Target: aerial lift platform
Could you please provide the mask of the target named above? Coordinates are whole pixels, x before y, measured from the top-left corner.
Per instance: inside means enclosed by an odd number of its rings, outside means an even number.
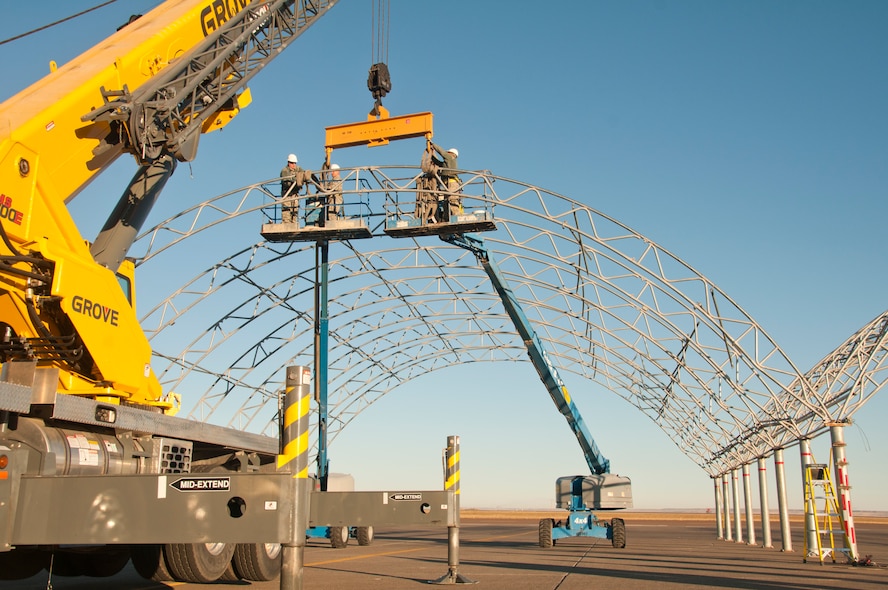
[[[295,221],[283,222],[278,207],[261,229],[261,235],[270,242],[317,241],[335,241],[370,238],[375,234],[370,224],[373,217],[384,216],[384,234],[394,237],[416,237],[458,233],[491,231],[496,229],[491,205],[478,198],[469,210],[450,211],[447,203],[471,198],[463,194],[463,184],[449,189],[433,171],[425,172],[408,186],[392,187],[381,206],[366,202],[366,193],[357,169],[341,180],[341,215],[333,214],[332,196],[335,192],[330,180],[331,155],[334,149],[361,146],[373,147],[387,145],[390,141],[424,137],[429,147],[433,132],[433,115],[429,111],[400,116],[392,116],[378,104],[366,121],[326,127],[325,164],[307,185],[316,192],[295,196],[295,207],[300,213]],[[420,215],[420,202],[433,202],[433,211]]]
[[[569,516],[562,521],[542,518],[539,522],[539,547],[551,548],[558,539],[572,537],[591,537],[611,540],[613,548],[626,548],[625,522],[617,517],[608,521],[599,518],[593,511],[631,508],[633,504],[630,478],[610,473],[610,463],[599,450],[560,376],[548,357],[547,351],[524,312],[520,303],[481,238],[460,234],[441,235],[441,240],[473,252],[486,273],[526,347],[531,361],[557,408],[567,421],[582,450],[592,475],[573,475],[558,478],[556,482],[556,508],[569,510]]]

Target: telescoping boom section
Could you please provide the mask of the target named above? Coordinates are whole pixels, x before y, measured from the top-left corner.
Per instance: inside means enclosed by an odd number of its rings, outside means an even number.
[[[488,276],[506,311],[527,348],[529,357],[558,410],[566,419],[582,450],[591,474],[560,477],[556,482],[556,508],[570,510],[570,516],[562,523],[549,518],[540,520],[540,546],[551,547],[556,539],[577,536],[584,536],[610,539],[616,548],[625,548],[625,529],[622,519],[613,519],[608,522],[599,520],[591,511],[632,508],[631,480],[627,477],[610,473],[610,463],[600,452],[559,374],[548,358],[547,352],[511,288],[481,239],[471,235],[461,234],[441,235],[442,240],[473,252]]]

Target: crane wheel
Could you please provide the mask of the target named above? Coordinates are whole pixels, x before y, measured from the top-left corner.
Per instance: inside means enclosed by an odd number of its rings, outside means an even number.
[[[174,581],[174,578],[166,564],[162,545],[131,545],[130,550],[132,563],[137,572],[144,578],[158,582],[167,582]]]
[[[46,568],[52,568],[52,573],[62,576],[111,577],[122,571],[130,561],[130,550],[129,546],[107,545],[94,547],[77,547],[55,550],[51,563]]]
[[[193,583],[209,583],[217,581],[225,574],[235,550],[235,545],[231,543],[199,543],[195,544],[167,544],[164,549],[170,570],[178,581]]]
[[[231,563],[233,571],[236,575],[236,579],[240,579],[252,581],[271,581],[279,576],[281,569],[281,545],[277,543],[249,543],[237,545]]]
[[[0,580],[19,580],[29,578],[37,574],[49,565],[50,553],[35,549],[19,547],[5,552],[0,552]]]

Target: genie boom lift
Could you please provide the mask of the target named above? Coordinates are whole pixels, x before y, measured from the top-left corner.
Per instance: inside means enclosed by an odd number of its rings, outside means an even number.
[[[569,510],[569,517],[562,521],[547,518],[539,520],[539,546],[546,548],[552,547],[558,539],[570,537],[589,537],[610,539],[614,548],[624,548],[626,544],[625,524],[621,518],[612,518],[609,522],[598,518],[593,511],[632,508],[631,480],[627,477],[610,473],[610,463],[600,452],[558,373],[549,360],[546,351],[513,292],[481,239],[469,234],[446,234],[440,236],[442,240],[470,251],[476,256],[501,299],[505,309],[525,344],[531,361],[560,413],[564,416],[575,435],[592,474],[559,477],[556,482],[556,508]]]

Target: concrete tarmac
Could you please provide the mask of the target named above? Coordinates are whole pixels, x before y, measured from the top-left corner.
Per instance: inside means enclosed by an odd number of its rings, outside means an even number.
[[[756,530],[757,546],[717,539],[714,517],[702,515],[668,519],[626,514],[627,548],[614,550],[609,541],[579,538],[559,540],[551,550],[538,547],[538,519],[531,517],[489,518],[463,518],[459,530],[459,579],[487,590],[671,589],[704,588],[807,589],[888,589],[888,521],[857,522],[859,555],[872,557],[875,566],[849,566],[841,555],[821,563],[815,556],[804,563],[801,523],[793,522],[793,552],[783,552],[778,528],[772,530],[774,548],[761,547],[761,530]],[[324,540],[308,539],[304,555],[303,589],[308,590],[393,590],[428,587],[432,581],[449,577],[447,528],[378,530],[370,546],[358,546],[353,539],[346,549],[334,549]],[[216,583],[212,584],[156,583],[142,579],[130,566],[112,578],[70,578],[55,576],[48,582],[46,573],[22,581],[0,582],[2,590],[160,590],[174,588],[186,590],[248,588],[252,590],[279,590],[281,581]]]

